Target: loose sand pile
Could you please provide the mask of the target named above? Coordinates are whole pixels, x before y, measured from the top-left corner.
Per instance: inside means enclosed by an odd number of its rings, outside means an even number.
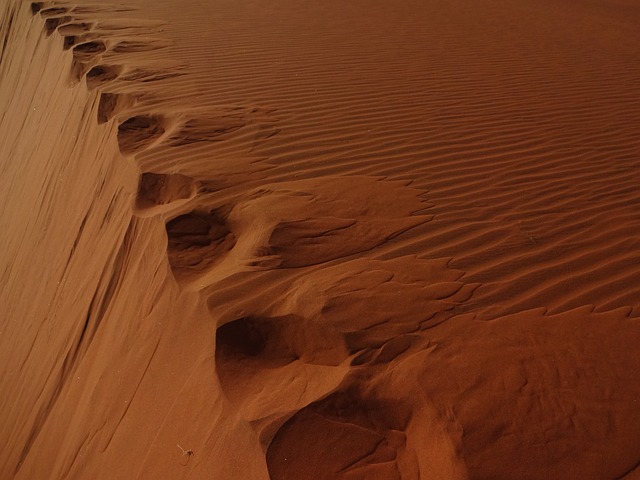
[[[125,3],[4,0],[0,7],[0,387],[0,479],[262,479],[283,480],[326,479],[639,479],[640,475],[640,65],[640,6],[635,0],[569,1],[491,0],[369,1],[129,0]]]

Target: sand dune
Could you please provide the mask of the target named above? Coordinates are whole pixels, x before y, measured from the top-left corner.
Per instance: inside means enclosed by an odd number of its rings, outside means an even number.
[[[510,1],[292,2],[128,0],[124,3],[4,0],[0,8],[0,422],[1,479],[595,479],[640,479],[640,354],[635,347],[640,341],[640,66],[640,7],[632,0]]]

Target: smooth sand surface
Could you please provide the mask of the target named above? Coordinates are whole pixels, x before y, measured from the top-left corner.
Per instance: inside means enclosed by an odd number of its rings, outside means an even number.
[[[473,0],[386,1],[126,0],[122,3],[4,0],[0,4],[0,445],[0,479],[250,479],[404,479],[639,479],[640,475],[640,6],[635,0]]]

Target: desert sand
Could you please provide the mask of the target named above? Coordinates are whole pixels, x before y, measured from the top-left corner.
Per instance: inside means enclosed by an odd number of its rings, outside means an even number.
[[[640,4],[635,0],[473,0],[386,1],[127,0],[123,3],[3,0],[0,4],[0,393],[0,479],[24,480],[71,479],[361,480],[568,479],[640,479]]]

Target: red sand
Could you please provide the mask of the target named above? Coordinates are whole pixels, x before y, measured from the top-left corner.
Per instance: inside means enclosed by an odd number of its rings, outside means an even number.
[[[127,0],[128,4],[4,1],[0,7],[0,394],[0,479],[547,479],[639,479],[640,475],[640,89],[640,5],[633,0],[567,1],[494,0],[306,2]]]

